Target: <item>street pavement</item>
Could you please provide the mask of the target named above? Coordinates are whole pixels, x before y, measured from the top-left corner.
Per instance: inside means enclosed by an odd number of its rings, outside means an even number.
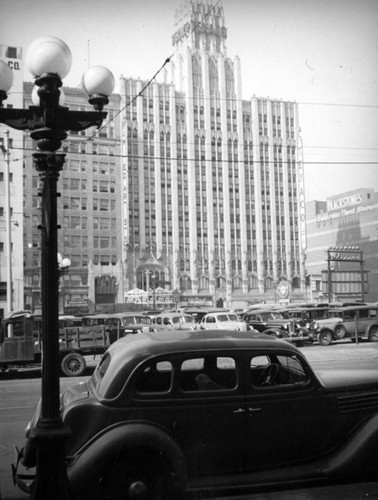
[[[212,497],[212,500],[355,500],[378,499],[378,477],[376,482],[358,483],[299,489],[294,489],[255,493],[254,492],[227,496]],[[345,367],[346,363],[350,367],[368,367],[378,370],[378,344],[365,343],[353,344],[349,342],[339,342],[326,347],[315,345],[310,347],[300,348],[315,369],[329,369],[336,368],[340,365]],[[31,497],[12,485],[9,476],[0,480],[0,500],[24,500]],[[35,369],[20,371],[17,378],[39,377],[41,372]],[[88,373],[95,367],[101,357],[87,357]],[[62,385],[67,385],[69,380],[61,379]],[[76,379],[71,379],[73,384]]]

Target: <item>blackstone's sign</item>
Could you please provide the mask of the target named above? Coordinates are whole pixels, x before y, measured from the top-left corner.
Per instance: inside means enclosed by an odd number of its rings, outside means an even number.
[[[345,208],[354,207],[362,203],[362,196],[360,193],[357,193],[330,200],[327,200],[327,211],[330,212],[345,209]]]
[[[321,213],[316,216],[316,222],[323,222],[338,219],[344,217],[352,216],[356,216],[362,213],[368,212],[377,208],[377,205],[363,205],[363,196],[359,193],[353,193],[355,194],[348,195],[333,199],[327,201],[327,212]]]

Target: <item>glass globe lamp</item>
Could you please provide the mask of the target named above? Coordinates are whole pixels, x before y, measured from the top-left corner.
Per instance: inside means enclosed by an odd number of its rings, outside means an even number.
[[[31,74],[36,78],[40,77],[47,74],[56,74],[62,79],[67,75],[71,67],[72,58],[70,48],[60,39],[53,36],[43,36],[33,41],[27,49],[25,59],[26,65]]]

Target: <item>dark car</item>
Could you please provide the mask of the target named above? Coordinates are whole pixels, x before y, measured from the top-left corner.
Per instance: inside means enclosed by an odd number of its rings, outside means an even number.
[[[110,345],[114,342],[125,335],[139,333],[142,331],[149,331],[149,327],[151,324],[151,319],[147,316],[141,313],[130,313],[117,313],[109,314],[105,320],[105,330],[108,336]]]
[[[185,492],[211,492],[243,487],[255,489],[341,482],[377,477],[378,463],[378,374],[371,370],[354,370],[314,372],[301,352],[294,345],[266,336],[254,339],[248,332],[220,331],[166,331],[127,336],[110,346],[89,381],[71,387],[61,394],[61,412],[64,424],[70,428],[71,434],[66,444],[66,459],[71,498],[107,499],[140,498],[155,500],[183,498]],[[36,465],[36,447],[33,440],[34,430],[40,411],[38,406],[37,411],[27,429],[27,444],[19,456],[24,466],[31,468]],[[22,486],[20,465],[14,471],[15,480]]]
[[[285,317],[281,311],[277,309],[263,309],[243,314],[243,319],[249,327],[261,332],[287,340],[299,345],[302,345],[306,343],[312,343],[316,338],[314,334],[310,329],[303,326],[295,318]]]
[[[351,339],[353,342],[357,339],[366,339],[372,342],[378,342],[378,305],[357,305],[338,308],[334,308],[330,313],[330,317],[326,320],[319,321],[318,340],[321,345],[330,345],[334,340]]]

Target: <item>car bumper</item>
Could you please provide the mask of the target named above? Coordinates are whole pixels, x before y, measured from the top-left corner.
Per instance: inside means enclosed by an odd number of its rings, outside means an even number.
[[[26,493],[31,494],[33,489],[33,485],[35,480],[35,471],[28,469],[22,465],[22,461],[24,454],[24,447],[20,450],[15,446],[15,458],[14,463],[11,463],[11,469],[13,484],[19,488]]]

